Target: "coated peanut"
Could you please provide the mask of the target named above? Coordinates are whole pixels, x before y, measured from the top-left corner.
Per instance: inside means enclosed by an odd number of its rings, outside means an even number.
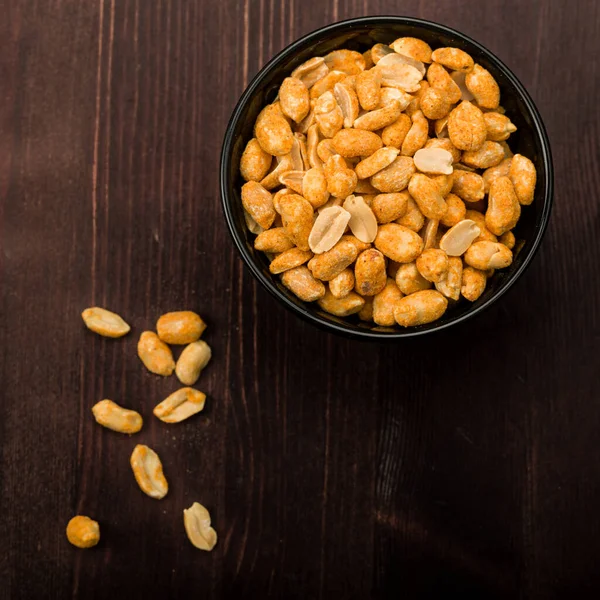
[[[403,299],[403,294],[399,289],[394,279],[388,278],[384,288],[373,297],[372,311],[372,319],[378,326],[392,327],[395,323],[394,311],[399,300]]]
[[[78,515],[71,519],[67,525],[66,532],[68,541],[73,545],[80,548],[90,548],[98,544],[100,537],[100,531],[98,522],[86,516]]]
[[[184,525],[188,538],[193,545],[200,550],[211,551],[215,546],[217,542],[217,532],[212,528],[210,515],[207,509],[201,504],[194,502],[191,507],[183,511],[184,519]]]
[[[131,455],[130,460],[131,467],[135,478],[141,490],[149,496],[155,499],[162,499],[168,492],[168,483],[164,475],[162,464],[159,457],[152,449],[145,445],[137,445],[134,449]]]
[[[345,317],[359,312],[363,307],[365,303],[365,299],[355,292],[351,292],[342,298],[336,298],[328,288],[323,297],[317,300],[318,305],[325,311],[339,317]]]
[[[282,284],[299,298],[305,302],[312,302],[322,297],[325,293],[325,288],[324,284],[313,276],[309,269],[305,266],[301,266],[284,272],[281,277]]]
[[[178,423],[203,410],[207,396],[203,393],[190,387],[184,387],[171,394],[153,409],[153,414],[165,423]],[[206,360],[206,353],[203,358]]]
[[[513,184],[519,203],[525,206],[529,205],[533,202],[537,176],[535,167],[530,159],[520,154],[514,154],[510,165],[509,176]]]
[[[141,334],[137,347],[138,355],[148,370],[156,374],[164,376],[168,376],[172,374],[175,368],[175,364],[171,350],[154,332],[146,331]]]
[[[188,344],[199,339],[206,328],[206,324],[199,315],[192,311],[178,311],[164,314],[158,320],[156,325],[158,337],[167,344],[180,345]]]
[[[394,313],[395,319],[398,324],[404,327],[422,325],[432,322],[440,318],[446,310],[448,303],[447,299],[439,292],[435,290],[425,290],[416,292],[399,300],[396,305]]]
[[[122,408],[122,407],[110,400],[106,399],[95,404],[92,408],[93,415],[97,423],[107,428],[117,432],[130,434],[138,432],[142,429],[143,420],[140,414],[135,411]]]
[[[127,334],[130,330],[130,326],[117,314],[102,308],[96,307],[86,308],[82,313],[82,318],[87,328],[96,333],[105,337],[118,338]]]
[[[413,261],[421,254],[423,247],[423,241],[419,235],[411,230],[395,223],[389,223],[379,227],[377,235],[375,239],[375,247],[390,259],[400,263],[404,263]]]
[[[199,378],[203,370],[211,359],[212,353],[210,346],[202,340],[191,343],[185,347],[176,363],[175,373],[177,377],[182,384],[190,386],[195,384]]]
[[[356,259],[355,272],[355,286],[356,292],[363,296],[373,296],[378,293],[385,287],[386,281],[386,265],[384,256],[381,252],[372,248],[361,253]]]

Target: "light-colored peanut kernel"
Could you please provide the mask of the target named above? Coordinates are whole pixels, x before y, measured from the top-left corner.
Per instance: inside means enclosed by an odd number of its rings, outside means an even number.
[[[291,170],[285,172],[280,175],[279,179],[280,183],[295,192],[301,195],[303,190],[303,180],[305,175],[305,171],[299,171]]]
[[[495,166],[490,168],[486,169],[482,175],[484,181],[484,185],[485,193],[489,193],[490,186],[493,181],[500,177],[509,176],[510,168],[512,162],[512,158],[505,158],[502,162]]]
[[[425,76],[426,70],[424,63],[411,57],[397,53],[389,54],[381,58],[377,64],[379,69],[398,64],[404,64],[415,68],[420,72],[421,76]]]
[[[259,114],[255,123],[254,134],[263,150],[269,154],[277,156],[281,156],[289,153],[292,148],[294,137],[289,124],[282,112],[278,102],[266,106]]]
[[[96,333],[105,337],[115,338],[119,338],[127,334],[130,330],[130,326],[117,314],[99,307],[86,308],[82,313],[82,318],[87,328]]]
[[[324,296],[317,301],[320,308],[329,313],[336,316],[341,317],[349,316],[358,312],[363,308],[365,301],[359,294],[352,292],[342,298],[336,298],[329,289],[327,289]]]
[[[403,37],[395,40],[390,46],[397,53],[407,56],[424,63],[430,63],[432,60],[432,51],[430,46],[425,42],[417,38],[411,37]]]
[[[480,235],[473,242],[485,241],[489,241],[496,242],[497,238],[494,234],[489,231],[487,227],[485,222],[485,218],[484,214],[476,210],[469,209],[465,213],[465,218],[474,221],[480,230]]]
[[[516,126],[511,122],[509,118],[504,115],[497,112],[486,112],[484,115],[484,119],[486,123],[487,133],[487,139],[493,141],[498,141],[498,142],[506,140],[510,135],[512,133],[517,130]]]
[[[409,295],[422,290],[428,289],[432,287],[432,283],[424,278],[419,272],[416,265],[416,262],[413,261],[405,264],[401,264],[396,273],[395,280],[398,287],[403,294]]]
[[[413,96],[402,90],[395,88],[386,87],[381,89],[380,94],[380,100],[378,108],[382,108],[393,102],[398,101],[404,111],[414,99]]]
[[[125,409],[107,398],[95,404],[92,408],[92,412],[96,422],[105,427],[114,431],[122,433],[132,434],[140,431],[143,424],[143,420],[140,414],[136,411]]]
[[[203,370],[211,359],[212,353],[210,346],[202,340],[191,343],[185,347],[176,363],[175,373],[180,382],[187,386],[194,385],[199,378]]]
[[[332,195],[338,198],[345,198],[353,192],[358,182],[358,178],[354,170],[348,167],[343,157],[339,155],[333,155],[328,160],[325,165],[324,173],[327,180],[327,191]]]
[[[322,282],[317,280],[306,266],[301,266],[284,272],[281,276],[282,284],[300,299],[306,302],[312,302],[322,297],[325,293],[325,287]]]
[[[358,253],[355,245],[349,241],[345,240],[340,240],[333,248],[321,254],[315,256],[309,261],[308,266],[314,277],[323,281],[329,281],[339,274],[347,267],[355,261]]]
[[[455,71],[450,74],[452,79],[456,84],[459,88],[461,92],[461,100],[468,101],[474,100],[473,96],[466,86],[465,80],[466,76],[466,73],[462,71]]]
[[[389,223],[380,226],[374,243],[376,248],[382,252],[387,257],[397,262],[402,263],[410,262],[414,260],[421,254],[423,247],[423,241],[419,235],[413,231],[396,223]]]
[[[206,551],[211,551],[215,546],[217,542],[217,533],[211,525],[211,519],[208,510],[201,504],[194,502],[191,507],[183,511],[184,525],[188,539],[196,548]]]
[[[98,522],[86,516],[78,515],[69,520],[66,530],[66,535],[69,542],[73,545],[79,548],[89,548],[97,545],[100,539],[100,531]]]
[[[327,92],[319,98],[315,107],[315,119],[318,125],[320,133],[326,138],[332,138],[342,129],[344,122],[344,116],[340,107],[331,92]],[[330,97],[333,101],[333,106],[329,101]],[[328,110],[325,110],[330,106],[332,107]]]
[[[281,222],[279,222],[281,219],[281,207],[280,202],[283,197],[295,193],[287,188],[283,188],[276,192],[273,196],[273,205],[277,213],[276,221],[275,219],[274,223],[274,227],[283,227]]]
[[[327,138],[320,141],[316,147],[316,151],[319,158],[324,164],[333,156],[338,154],[334,148],[332,139]]]
[[[474,268],[470,266],[466,266],[462,272],[461,295],[471,302],[476,301],[481,296],[485,290],[487,282],[487,277],[485,272]]]
[[[423,74],[416,68],[410,65],[403,63],[394,64],[385,66],[381,66],[381,60],[375,68],[380,71],[382,86],[397,88],[406,92],[416,92],[419,88],[419,84],[423,78]]]
[[[316,124],[314,110],[312,106],[309,112],[305,118],[301,122],[295,126],[296,132],[307,135],[308,130],[311,126]]]
[[[429,123],[420,110],[417,110],[412,117],[412,123],[411,127],[403,141],[401,149],[401,154],[404,156],[408,156],[412,157],[416,152],[424,146],[427,140],[429,128]]]
[[[318,81],[327,75],[329,68],[322,57],[314,57],[304,63],[295,69],[292,73],[292,77],[295,77],[301,80],[305,85],[309,89]]]
[[[398,148],[389,147],[385,147],[378,150],[373,154],[358,163],[355,168],[355,171],[359,179],[366,179],[390,165],[395,160],[399,153]]]
[[[351,216],[349,212],[338,206],[332,206],[321,211],[315,221],[308,240],[310,248],[315,254],[320,254],[329,250],[340,240],[350,220]]]
[[[373,195],[377,195],[378,191],[371,183],[369,180],[361,180],[359,179],[356,187],[354,191],[356,195],[361,195],[366,196]]]
[[[260,226],[267,230],[271,226],[276,216],[276,212],[273,206],[272,195],[264,186],[257,182],[253,181],[249,181],[242,186],[241,195],[242,202],[245,209]]]
[[[401,103],[397,100],[392,100],[383,107],[365,113],[354,121],[354,128],[361,130],[376,131],[384,128],[395,122],[399,117],[402,112]]]
[[[474,65],[474,62],[471,56],[465,52],[455,47],[446,47],[442,48],[439,48],[433,51],[431,56],[432,60],[451,70],[456,71],[468,72],[472,70]]]
[[[394,50],[389,46],[381,43],[376,43],[371,49],[371,57],[375,65],[385,56],[389,54],[393,54]]]
[[[389,223],[401,217],[406,213],[408,206],[408,201],[410,197],[407,191],[396,193],[385,193],[376,195],[373,200],[371,208],[379,224]]]
[[[337,298],[343,298],[349,294],[354,289],[355,283],[355,276],[353,270],[350,268],[346,268],[329,282],[329,288],[333,296]]]
[[[177,311],[164,314],[158,320],[156,324],[156,328],[158,336],[162,341],[168,344],[181,345],[188,344],[199,339],[207,326],[206,324],[198,314],[192,311]]]
[[[357,255],[363,251],[371,247],[371,243],[366,243],[361,241],[352,234],[346,234],[342,236],[341,241],[347,241],[353,244],[357,251]]]
[[[388,278],[384,288],[373,297],[373,310],[372,319],[377,325],[389,327],[395,324],[394,310],[398,301],[402,299],[403,295],[392,278]]]
[[[394,313],[395,319],[398,324],[404,327],[422,325],[432,322],[440,318],[446,310],[448,302],[446,298],[439,292],[435,290],[422,290],[414,293],[399,300],[396,306]]]
[[[313,208],[317,208],[324,205],[329,198],[329,194],[327,190],[327,181],[323,169],[318,167],[314,167],[305,172],[302,182],[302,196],[310,203]]]
[[[470,102],[462,101],[456,108],[452,110],[448,118],[448,134],[450,139],[456,148],[467,151],[473,151],[479,149],[486,142],[487,131],[485,122],[482,111]]]
[[[349,195],[345,200],[343,206],[346,211],[351,215],[348,224],[354,236],[361,241],[365,243],[372,243],[377,233],[377,221],[373,212],[360,196]]]
[[[156,374],[164,376],[168,376],[172,374],[175,368],[175,364],[171,350],[153,331],[146,331],[141,334],[137,347],[138,355],[148,370]]]
[[[413,96],[411,101],[405,110],[405,113],[412,118],[415,112],[420,111],[420,103],[421,99],[424,94],[430,87],[429,83],[425,79],[419,83],[419,89],[411,95]]]
[[[477,173],[455,169],[452,175],[452,192],[466,202],[473,203],[483,199],[485,195],[485,186],[483,178]]]
[[[294,132],[294,143],[290,154],[294,165],[292,170],[306,171],[311,167],[308,159],[308,155],[306,141],[306,135],[298,132]]]
[[[282,197],[280,201],[281,217],[286,233],[299,249],[304,250],[309,250],[308,238],[312,229],[314,220],[314,212],[310,203],[300,195],[294,194],[289,194]]]
[[[180,422],[202,411],[204,407],[207,396],[203,393],[190,387],[184,387],[171,394],[153,409],[153,414],[163,422],[172,424]],[[204,360],[206,360],[206,354],[204,354]]]
[[[385,193],[399,192],[406,188],[416,170],[413,159],[407,156],[398,156],[390,165],[373,175],[370,180],[372,185],[378,190]]]
[[[253,234],[257,235],[265,231],[252,217],[244,208],[243,212],[246,225],[247,229]]]
[[[310,101],[308,89],[300,79],[292,77],[286,77],[283,81],[279,90],[279,100],[282,113],[297,123],[301,122],[308,114],[310,107]]]
[[[280,185],[279,177],[282,173],[293,169],[294,163],[291,152],[285,155],[275,157],[275,160],[271,166],[271,169],[267,175],[260,181],[260,185],[267,190],[272,190]]]
[[[508,177],[500,177],[491,182],[488,198],[488,206],[485,216],[486,227],[495,235],[498,236],[514,228],[521,214],[521,208],[513,185],[511,181]]]
[[[448,267],[443,277],[438,281],[435,284],[436,289],[448,298],[455,301],[459,300],[461,288],[462,280],[463,263],[460,257],[448,257]]]
[[[509,172],[509,176],[513,184],[518,200],[521,205],[529,205],[533,202],[537,177],[536,169],[532,161],[526,157],[520,154],[515,154],[512,160]]]
[[[425,218],[414,199],[409,195],[406,212],[403,216],[394,222],[416,232],[420,231],[423,227],[425,222]]]
[[[318,148],[320,141],[319,129],[316,123],[309,127],[307,134],[307,150],[309,165],[313,168],[322,168],[324,161],[319,157]]]
[[[331,71],[311,88],[310,95],[311,100],[317,100],[324,94],[328,92],[333,92],[335,85],[343,81],[348,76],[344,72],[335,70],[337,71]]]
[[[356,75],[365,70],[365,61],[363,56],[358,52],[345,49],[341,49],[332,51],[323,58],[330,70],[335,70],[342,71],[349,75]]]
[[[357,75],[356,80],[356,91],[360,104],[364,110],[373,110],[377,108],[380,102],[381,78],[381,73],[376,69],[370,69],[364,71]]]
[[[448,256],[462,256],[474,241],[480,235],[481,231],[475,222],[469,219],[463,219],[448,230],[443,236],[440,241],[440,248],[445,251]]]
[[[504,151],[502,147],[499,143],[491,141],[485,141],[479,149],[474,151],[464,151],[462,157],[462,163],[468,166],[479,169],[486,169],[497,165],[504,160]]]
[[[501,269],[509,266],[512,262],[513,256],[511,251],[501,243],[488,241],[479,241],[472,244],[464,255],[464,259],[467,265],[483,271],[490,269]]]
[[[355,270],[355,291],[363,296],[373,296],[378,293],[385,287],[386,281],[386,266],[385,259],[382,253],[374,248],[371,248],[361,253],[356,259]]]
[[[290,249],[294,246],[294,244],[286,233],[284,227],[276,227],[264,231],[257,236],[254,241],[254,248],[263,252],[276,253],[280,253]]]
[[[434,123],[434,131],[437,139],[443,139],[448,138],[448,131],[447,126],[449,118],[448,116],[437,120]]]
[[[514,233],[511,231],[507,231],[499,237],[498,241],[503,244],[507,247],[512,251],[516,243],[516,239]]]
[[[292,248],[276,256],[271,262],[269,266],[269,269],[272,274],[279,274],[290,269],[295,268],[305,263],[312,258],[313,254],[311,251],[307,251],[296,248]]]
[[[152,449],[145,445],[137,444],[131,455],[130,460],[131,467],[135,478],[141,490],[147,495],[156,499],[162,499],[168,492],[168,484],[163,472],[162,464],[159,457]]]
[[[428,219],[423,229],[420,234],[423,239],[424,243],[424,250],[432,248],[438,248],[438,236],[439,220],[435,219]]]
[[[406,137],[412,126],[412,122],[409,116],[403,113],[396,121],[396,122],[384,128],[381,134],[382,140],[386,146],[393,147],[400,149]]]
[[[416,265],[419,272],[425,279],[434,283],[440,281],[445,275],[448,268],[448,256],[443,250],[431,248],[423,251],[416,261]]]
[[[419,108],[428,119],[435,120],[446,117],[449,113],[452,106],[444,90],[432,87],[429,87],[423,94],[420,99]]]
[[[443,66],[434,62],[429,67],[427,71],[427,80],[430,86],[442,92],[445,100],[451,104],[458,102],[461,98],[461,93],[460,89]]]
[[[409,183],[408,190],[410,194],[416,202],[422,214],[426,217],[433,219],[442,219],[447,209],[447,205],[440,192],[439,185],[429,177],[420,173],[415,173],[412,177]]]
[[[465,218],[466,210],[465,204],[456,194],[450,193],[444,198],[448,207],[446,212],[440,222],[445,227],[452,227]]]
[[[476,63],[473,70],[466,75],[465,84],[474,97],[477,103],[481,108],[492,109],[498,109],[500,98],[500,92],[499,87],[493,76],[486,69]]]
[[[423,173],[436,174],[443,174],[450,175],[453,171],[452,165],[453,159],[452,154],[448,151],[442,148],[429,147],[418,150],[414,156],[414,162],[417,169]]]
[[[356,92],[351,87],[344,83],[336,83],[334,87],[334,95],[338,104],[342,111],[344,118],[343,126],[346,128],[351,128],[359,113],[359,102]]]
[[[375,133],[370,131],[354,129],[343,129],[336,134],[333,138],[333,146],[336,152],[343,157],[349,158],[356,157],[368,157],[383,146],[381,138]]]
[[[271,165],[273,156],[261,149],[262,148],[255,137],[248,142],[240,160],[240,172],[243,178],[247,181],[255,181],[260,182],[267,174]]]

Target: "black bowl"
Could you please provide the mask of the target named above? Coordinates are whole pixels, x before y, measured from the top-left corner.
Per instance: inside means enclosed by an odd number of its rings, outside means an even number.
[[[548,138],[538,110],[522,85],[511,71],[491,52],[467,36],[447,27],[431,22],[408,17],[376,16],[348,20],[330,25],[308,34],[281,51],[258,73],[240,98],[227,127],[221,157],[220,175],[221,195],[226,220],[236,246],[249,269],[265,288],[293,313],[325,329],[359,338],[377,340],[416,336],[443,329],[463,321],[479,313],[496,301],[517,281],[533,258],[547,226],[553,198],[553,170]],[[518,128],[509,141],[512,151],[529,157],[536,166],[538,176],[534,203],[524,209],[514,234],[521,246],[509,268],[498,272],[490,279],[483,295],[474,304],[463,299],[455,306],[450,308],[442,318],[430,324],[405,329],[380,327],[359,321],[356,316],[343,319],[325,313],[315,304],[303,303],[281,284],[279,278],[270,274],[266,256],[253,248],[254,235],[247,230],[239,191],[244,182],[239,173],[239,161],[245,145],[253,136],[253,125],[260,110],[275,99],[280,83],[293,69],[313,56],[322,56],[335,49],[345,48],[365,51],[376,43],[389,43],[402,36],[420,37],[434,48],[452,46],[465,50],[480,64],[492,73],[501,88],[501,101],[508,115]]]

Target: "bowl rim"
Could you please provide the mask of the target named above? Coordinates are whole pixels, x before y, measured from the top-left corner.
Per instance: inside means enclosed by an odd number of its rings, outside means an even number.
[[[221,203],[229,232],[240,255],[252,274],[267,290],[288,309],[301,318],[322,329],[356,339],[376,341],[394,341],[436,333],[457,325],[479,315],[502,297],[521,277],[532,261],[538,250],[547,227],[554,199],[554,173],[548,135],[539,111],[526,89],[509,67],[491,51],[469,36],[445,25],[432,21],[412,17],[389,15],[377,15],[349,19],[336,22],[314,30],[297,39],[282,49],[261,68],[247,86],[237,103],[227,124],[220,159],[220,187]],[[543,209],[536,226],[536,234],[522,263],[509,279],[487,300],[475,308],[451,318],[446,322],[432,328],[411,328],[395,331],[378,331],[354,328],[331,321],[314,313],[303,305],[297,305],[281,294],[271,277],[267,277],[255,262],[236,230],[232,203],[227,190],[229,167],[234,141],[233,132],[247,104],[268,73],[301,47],[312,41],[320,41],[324,36],[354,26],[370,25],[401,24],[419,26],[461,39],[474,46],[492,63],[499,69],[521,97],[532,119],[534,134],[541,140],[542,162],[546,171]]]

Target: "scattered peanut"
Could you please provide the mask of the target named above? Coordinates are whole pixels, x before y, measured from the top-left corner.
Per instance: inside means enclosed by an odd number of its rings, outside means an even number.
[[[98,544],[100,537],[100,531],[98,522],[86,516],[81,515],[77,515],[70,520],[66,529],[67,540],[73,545],[80,548],[90,548]]]
[[[201,504],[194,502],[191,507],[183,511],[184,519],[184,526],[189,540],[196,548],[207,551],[211,551],[215,546],[217,542],[217,532],[212,528],[210,515],[207,509]]]
[[[175,373],[180,382],[186,385],[194,385],[199,378],[202,371],[211,359],[212,353],[210,346],[202,340],[191,343],[183,350],[176,364]]]
[[[130,331],[130,326],[117,314],[102,308],[96,307],[86,308],[82,313],[82,318],[87,328],[96,333],[105,337],[116,338],[122,337]]]
[[[199,339],[206,328],[206,325],[199,315],[191,311],[179,311],[164,314],[158,320],[156,325],[158,337],[164,342],[168,344],[181,345],[188,344]]]
[[[203,410],[205,404],[206,396],[204,393],[189,387],[185,387],[178,390],[170,395],[163,401],[155,407],[153,411],[154,415],[164,422],[169,423],[178,423]],[[206,354],[203,357],[207,364]]]
[[[137,347],[138,355],[148,370],[159,375],[168,376],[172,374],[175,368],[175,364],[171,350],[154,332],[146,331],[141,334]]]
[[[117,432],[130,434],[138,432],[142,429],[143,420],[140,414],[136,411],[125,409],[110,400],[106,399],[95,404],[92,408],[92,412],[96,421],[103,426]]]
[[[168,484],[163,472],[162,464],[159,457],[152,449],[145,445],[138,444],[134,449],[131,455],[130,462],[134,476],[141,490],[150,497],[157,499],[162,499],[168,492]]]

